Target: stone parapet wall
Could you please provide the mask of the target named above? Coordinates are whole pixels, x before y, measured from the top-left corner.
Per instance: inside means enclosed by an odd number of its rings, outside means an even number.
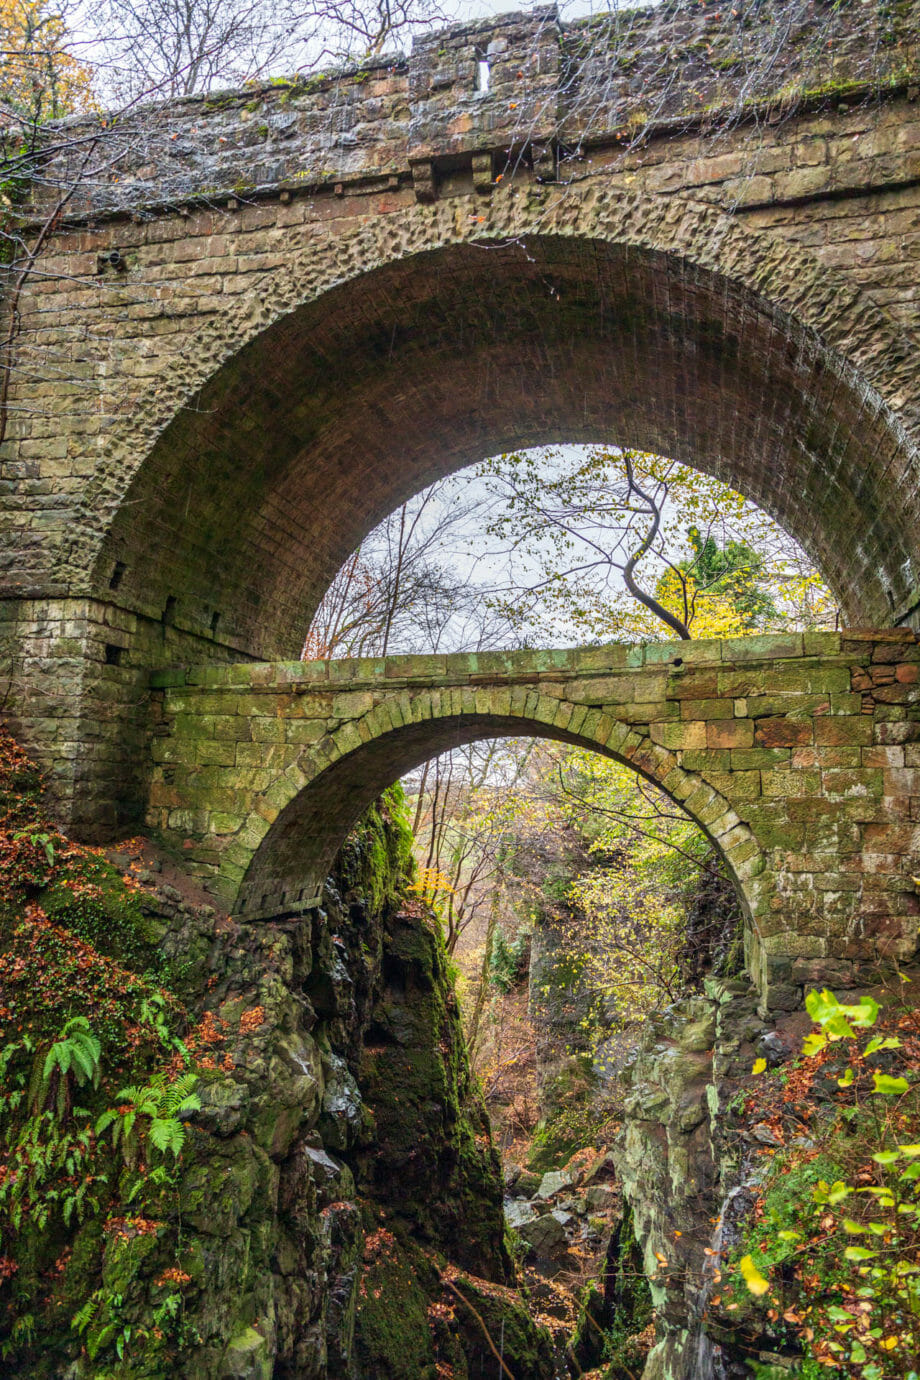
[[[817,633],[544,652],[202,668],[155,675],[156,727],[148,820],[235,912],[246,919],[309,908],[334,854],[359,813],[390,781],[449,746],[483,737],[537,735],[593,747],[634,767],[678,801],[721,849],[739,886],[748,919],[748,958],[753,974],[774,1005],[796,1004],[804,982],[853,983],[875,963],[909,958],[916,950],[918,902],[913,876],[920,837],[920,643],[905,631]]]
[[[892,449],[911,453],[918,405],[915,373],[920,237],[920,114],[907,89],[886,102],[795,113],[775,124],[669,131],[627,152],[616,142],[585,148],[563,179],[549,182],[531,159],[483,165],[473,143],[435,169],[424,206],[404,141],[399,156],[324,177],[278,164],[262,192],[239,186],[239,166],[260,167],[248,130],[292,114],[276,91],[197,108],[202,138],[242,160],[208,183],[196,149],[167,133],[180,105],[162,116],[171,161],[141,163],[150,183],[114,172],[113,190],[138,201],[115,221],[60,222],[21,298],[6,440],[0,448],[0,598],[105,597],[117,562],[129,564],[119,603],[154,620],[176,596],[178,627],[207,637],[214,609],[222,616],[215,643],[260,656],[296,655],[288,604],[299,607],[301,636],[319,590],[364,534],[350,513],[317,531],[289,521],[290,496],[277,491],[304,446],[327,494],[326,451],[334,445],[339,491],[341,439],[375,473],[354,478],[380,515],[402,495],[382,491],[433,476],[432,448],[451,467],[511,445],[585,439],[620,440],[732,470],[731,479],[786,521],[777,445],[805,447],[813,458],[817,506],[860,446],[877,457],[878,523],[909,526],[917,480],[900,483],[905,514],[880,494],[899,462]],[[864,553],[850,551],[852,514],[824,547],[848,552],[832,583],[850,578],[851,617],[879,623],[911,616],[920,588],[906,551],[893,557],[886,604],[869,587],[897,542],[888,532],[869,533]],[[431,361],[449,351],[453,340],[472,340],[483,354],[458,409],[406,354],[417,340]],[[662,362],[657,386],[638,382],[607,416],[598,402],[574,407],[579,382],[614,366],[621,377],[652,350]],[[748,459],[745,429],[705,437],[692,410],[696,399],[712,418],[723,404],[762,429]],[[524,301],[536,290],[564,295],[567,335],[584,353],[569,376],[544,300]],[[820,379],[837,368],[823,358],[831,341],[845,362],[854,394],[836,387],[835,417],[825,423]],[[489,250],[544,236],[531,276]],[[824,271],[821,297],[839,304],[836,321],[812,320],[802,293]],[[625,242],[627,261],[599,288],[599,239]],[[485,282],[466,295],[467,266],[453,262],[458,245],[480,246]],[[267,572],[260,601],[232,587],[240,569]],[[281,380],[273,333],[286,361],[304,361],[304,377]],[[911,434],[879,436],[890,403]],[[744,403],[734,404],[725,369],[743,374]],[[648,334],[664,331],[678,354],[673,366]],[[325,554],[330,532],[348,532],[349,549]],[[657,257],[649,267],[628,256],[639,240]],[[773,316],[764,339],[751,290]],[[355,348],[349,361],[333,336],[339,326]],[[795,416],[803,397],[815,407],[815,421]],[[704,261],[718,273],[712,287],[698,280]],[[614,380],[598,378],[599,397],[614,398]],[[295,595],[301,570],[312,577],[303,601]],[[404,387],[391,384],[385,340]],[[316,295],[318,322],[298,318]],[[268,638],[253,634],[269,605]],[[681,274],[688,278],[686,305],[675,294]],[[463,364],[451,358],[438,373],[442,380]],[[650,422],[639,399],[653,400],[658,415]],[[253,412],[253,425],[239,426],[239,407]],[[578,254],[578,278],[562,258]],[[430,423],[456,408],[433,435]],[[518,335],[518,309],[530,332]]]
[[[712,138],[724,122],[752,121],[755,142],[764,135],[761,118],[768,117],[767,144],[792,109],[823,107],[837,114],[840,102],[903,93],[912,85],[920,44],[916,3],[830,7],[817,0],[771,0],[729,25],[719,8],[684,1],[564,24],[552,5],[467,23],[417,37],[408,56],[381,57],[346,69],[163,102],[105,120],[82,116],[55,127],[45,174],[34,190],[36,213],[52,202],[57,188],[79,182],[65,212],[69,219],[147,213],[189,200],[260,195],[284,187],[300,192],[340,181],[417,172],[416,187],[427,196],[474,154],[488,154],[495,163],[476,168],[481,186],[522,162],[553,181],[558,157],[565,177],[575,175],[587,149],[607,144],[632,145],[641,131],[644,152],[625,162],[627,172],[643,165],[648,141],[687,134]],[[796,197],[829,189],[807,161],[803,173],[780,189]],[[88,171],[86,149],[96,139],[105,150],[105,171]],[[488,89],[479,89],[478,67],[483,60],[489,67]],[[859,150],[857,162],[879,157],[881,149]]]
[[[346,213],[341,197],[382,197],[378,213],[402,190],[428,201],[521,180],[566,184],[600,176],[629,191],[697,195],[814,250],[828,266],[848,273],[912,326],[916,326],[915,270],[920,174],[920,118],[916,105],[920,24],[915,4],[896,5],[880,17],[875,5],[836,10],[796,1],[763,6],[734,32],[711,5],[658,6],[593,24],[560,25],[553,7],[460,26],[418,40],[409,58],[382,59],[338,73],[180,99],[141,109],[101,128],[97,119],[65,121],[55,154],[34,189],[33,213],[38,224],[65,188],[70,194],[61,219],[97,231],[81,243],[103,255],[113,243],[122,254],[148,239],[123,223],[230,211],[225,230],[235,236],[244,207],[281,198],[284,206],[308,196],[332,197],[332,206],[310,207],[308,218],[328,223]],[[798,16],[764,78],[755,67],[758,40],[776,42],[776,9]],[[258,226],[292,231],[301,217],[284,211]],[[476,91],[477,55],[490,59],[491,89]],[[226,275],[229,254],[208,242],[211,271]],[[202,233],[181,221],[169,238]],[[96,141],[99,149],[87,168],[86,148]]]

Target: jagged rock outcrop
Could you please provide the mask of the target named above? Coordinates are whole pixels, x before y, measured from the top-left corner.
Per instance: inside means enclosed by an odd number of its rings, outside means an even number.
[[[192,1057],[201,1107],[185,1117],[185,1145],[179,1162],[140,1149],[130,1163],[113,1154],[97,1208],[25,1233],[31,1255],[5,1232],[0,1299],[0,1338],[6,1349],[5,1374],[30,1380],[153,1379],[170,1372],[191,1380],[433,1380],[441,1363],[458,1378],[479,1375],[493,1335],[504,1335],[505,1355],[517,1375],[552,1380],[555,1366],[548,1334],[535,1326],[516,1293],[504,1239],[499,1168],[484,1110],[471,1082],[455,1001],[439,936],[424,908],[404,901],[408,855],[405,832],[384,808],[372,812],[347,847],[316,911],[243,927],[215,913],[179,870],[145,849],[139,874],[147,944],[154,939],[191,1023],[183,1042]],[[0,952],[12,941],[13,921],[7,915]],[[106,1011],[87,1007],[102,1033]],[[71,937],[59,928],[53,943],[67,947]],[[31,993],[16,991],[26,1017]]]
[[[728,1115],[731,1101],[774,1035],[770,1023],[758,1016],[756,992],[745,978],[707,980],[704,995],[683,999],[649,1022],[623,1077],[628,1086],[625,1124],[614,1152],[625,1196],[631,1207],[658,1318],[658,1341],[648,1360],[643,1380],[710,1380],[717,1374],[732,1375],[731,1338],[722,1329],[719,1344],[708,1338],[704,1316],[719,1266],[719,1228],[726,1203],[738,1192],[743,1144]],[[737,1374],[751,1374],[744,1365]]]

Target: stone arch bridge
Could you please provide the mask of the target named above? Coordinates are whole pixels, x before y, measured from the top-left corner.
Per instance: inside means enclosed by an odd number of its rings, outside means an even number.
[[[906,629],[885,634],[817,633],[544,652],[494,653],[197,668],[154,675],[157,723],[149,820],[240,918],[288,916],[316,904],[331,861],[361,813],[390,782],[439,751],[483,737],[536,735],[590,747],[627,764],[668,793],[705,830],[725,858],[744,904],[749,968],[772,1006],[799,1005],[802,983],[825,981],[849,985],[868,968],[915,953],[919,906],[913,871],[920,833],[920,745],[913,741],[920,715],[920,644]]]
[[[0,700],[7,718],[48,767],[61,820],[85,838],[110,838],[145,816],[151,770],[155,819],[194,842],[194,858],[224,886],[252,906],[264,862],[253,812],[283,810],[293,840],[298,808],[274,794],[244,810],[239,839],[215,822],[240,815],[247,771],[263,774],[319,720],[293,713],[330,691],[291,691],[284,713],[214,714],[213,739],[187,761],[176,697],[224,703],[247,691],[264,707],[283,682],[256,665],[297,658],[311,614],[341,563],[385,514],[436,477],[503,450],[564,442],[622,443],[685,460],[743,490],[800,540],[836,591],[849,625],[882,628],[915,626],[920,608],[920,387],[917,264],[920,259],[920,137],[917,2],[828,7],[819,0],[765,0],[727,27],[712,8],[677,0],[601,24],[563,25],[551,9],[507,15],[419,39],[411,55],[313,79],[169,102],[105,121],[93,114],[52,131],[38,173],[17,215],[36,257],[5,272],[0,460]],[[635,764],[700,773],[743,821],[741,791],[763,770],[712,757],[692,767],[686,753],[785,752],[788,770],[769,770],[771,813],[788,821],[769,905],[789,909],[768,934],[760,894],[747,893],[761,955],[848,964],[889,943],[910,950],[910,792],[915,726],[908,701],[913,644],[846,638],[831,669],[850,689],[809,686],[815,651],[760,688],[803,741],[719,747],[708,735],[764,732],[726,689],[699,694],[706,746],[677,741],[684,720],[647,649],[633,704],[606,699],[589,710],[637,733],[645,703],[661,703]],[[873,694],[872,706],[842,714],[858,738],[825,742],[839,716],[822,714],[806,697]],[[238,762],[223,761],[219,725],[238,718],[254,734]],[[746,55],[781,30],[786,40],[753,86]],[[448,693],[437,670],[405,692],[417,711]],[[151,691],[151,672],[200,666],[184,687]],[[264,718],[285,735],[263,762],[255,727]],[[820,910],[848,917],[842,931],[814,932]],[[452,708],[445,733],[476,728]],[[492,728],[509,728],[498,701],[485,714]],[[839,887],[807,886],[806,877],[844,877]],[[533,718],[530,730],[563,732],[556,720]],[[476,89],[480,61],[490,64],[489,90]],[[779,700],[800,692],[800,722]],[[748,822],[759,856],[774,846]],[[725,675],[689,660],[684,675]],[[847,769],[867,774],[836,797]],[[809,766],[808,752],[844,754]]]

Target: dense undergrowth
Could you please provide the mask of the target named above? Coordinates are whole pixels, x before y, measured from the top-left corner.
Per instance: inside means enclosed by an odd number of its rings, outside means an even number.
[[[470,1077],[442,945],[429,911],[404,895],[413,866],[402,790],[386,791],[350,837],[326,886],[325,908],[284,924],[243,927],[213,910],[176,871],[174,888],[156,869],[172,865],[145,840],[130,840],[107,853],[74,845],[54,827],[42,805],[40,776],[6,735],[0,741],[0,1374],[36,1380],[157,1380],[174,1373],[189,1379],[337,1373],[351,1361],[384,1380],[480,1375],[494,1333],[517,1374],[548,1378],[555,1370],[551,1344],[514,1292],[502,1234],[501,1183],[484,1112]]]
[[[870,996],[843,1006],[828,992],[810,994],[807,1008],[817,1024],[800,1057],[770,1074],[754,1065],[758,1083],[739,1110],[754,1150],[750,1176],[755,1203],[711,1300],[712,1330],[766,1342],[780,1354],[800,1355],[802,1380],[838,1373],[864,1380],[916,1380],[920,1372],[920,1011],[903,996],[883,998],[881,1010]]]
[[[123,875],[96,850],[72,843],[57,830],[43,810],[41,776],[9,735],[0,730],[0,1328],[2,1356],[13,1363],[41,1336],[43,1360],[36,1376],[53,1365],[52,1356],[72,1352],[77,1335],[91,1358],[99,1357],[99,1377],[114,1368],[133,1334],[119,1314],[120,1288],[111,1259],[130,1258],[147,1253],[156,1240],[164,1259],[148,1341],[165,1354],[182,1333],[182,1285],[190,1278],[179,1261],[180,1243],[175,1217],[175,1170],[185,1137],[182,1116],[196,1107],[197,1057],[207,1060],[207,1032],[192,1031],[171,970],[157,948],[159,933],[140,905],[140,888],[131,870]],[[102,1255],[108,1245],[109,1281],[103,1281]],[[87,1299],[86,1279],[101,1281]]]

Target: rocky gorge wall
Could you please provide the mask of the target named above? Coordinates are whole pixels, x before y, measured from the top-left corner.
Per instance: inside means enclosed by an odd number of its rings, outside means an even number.
[[[566,1359],[517,1292],[502,1212],[502,1182],[484,1108],[469,1071],[450,974],[431,916],[407,892],[408,838],[396,797],[379,803],[348,842],[316,910],[282,922],[241,925],[214,911],[177,862],[135,839],[103,856],[68,843],[36,804],[34,771],[0,734],[0,1348],[6,1375],[21,1380],[155,1380],[171,1374],[203,1380],[480,1380],[502,1366],[514,1380],[554,1380],[578,1372],[579,1338]],[[762,1018],[749,980],[708,978],[703,994],[680,1001],[650,1020],[620,1077],[628,1089],[614,1159],[626,1210],[612,1235],[593,1326],[597,1332],[618,1311],[626,1335],[636,1317],[621,1297],[640,1257],[657,1313],[657,1336],[643,1380],[734,1380],[801,1375],[801,1351],[779,1348],[769,1327],[714,1305],[729,1225],[752,1204],[747,1189],[751,1145],[781,1143],[750,1106],[752,1065],[779,1063],[796,1050],[809,1020],[802,1011]],[[584,1215],[615,1208],[615,1189],[591,1173],[544,1175],[533,1203],[518,1205],[524,1239],[554,1223],[563,1250],[570,1216],[559,1193],[585,1198]],[[103,1086],[37,1078],[53,1034],[88,1019],[104,1051]],[[181,1158],[157,1152],[153,1129],[159,1092],[180,1083],[189,1068],[198,1105],[187,1109]],[[127,1124],[110,1148],[97,1122],[83,1168],[55,1160],[61,1132],[114,1100]],[[180,1041],[172,1034],[154,1064],[137,1053],[173,1010],[185,1012]],[[34,1056],[31,1078],[16,1080],[18,1050]],[[126,1114],[132,1106],[147,1131],[132,1141]],[[603,1380],[624,1380],[615,1362]]]
[[[104,1136],[89,1134],[94,1200],[61,1217],[54,1206],[73,1178],[66,1165],[46,1185],[47,1217],[9,1186],[33,1175],[36,1150],[23,1155],[24,1100],[3,1099],[0,1115],[3,1166],[0,1175],[0,1339],[6,1375],[36,1380],[181,1375],[189,1380],[401,1380],[482,1374],[494,1332],[515,1375],[552,1378],[554,1365],[548,1334],[534,1326],[513,1288],[513,1271],[504,1241],[499,1166],[480,1099],[471,1080],[444,954],[425,910],[405,900],[408,835],[384,803],[352,838],[325,890],[323,908],[286,924],[240,927],[213,910],[176,867],[134,839],[119,856],[95,866],[94,905],[111,879],[144,915],[144,940],[163,955],[191,1023],[182,1038],[200,1106],[187,1112],[181,1161],[156,1152],[148,1131],[133,1151],[105,1157]],[[132,986],[127,968],[99,954],[61,922],[81,923],[74,908],[53,909],[54,869],[66,870],[72,850],[55,833],[42,832],[54,855],[22,912],[8,885],[17,874],[7,857],[0,917],[0,1011],[6,1039],[26,1027],[42,1059],[43,968],[53,981],[72,957],[70,990],[53,1005],[53,1026],[78,1013],[90,1020],[110,1063],[112,1003],[79,976],[100,967],[113,992]],[[160,1072],[175,1086],[183,1065],[177,1053]],[[58,1103],[58,1122],[79,1121],[79,1108]],[[117,909],[99,924],[118,943]],[[149,1112],[158,1075],[151,1074],[145,1093]],[[57,885],[87,894],[65,876]]]
[[[644,1380],[710,1380],[715,1373],[702,1318],[713,1273],[714,1229],[726,1199],[737,1186],[742,1144],[726,1122],[727,1109],[735,1092],[747,1077],[764,1039],[776,1033],[757,1015],[756,1000],[746,978],[709,981],[705,996],[687,998],[650,1021],[623,1078],[628,1087],[624,1127],[616,1155],[624,1192],[630,1202],[659,1321],[659,1340],[647,1363]],[[752,1374],[745,1364],[737,1374]]]

